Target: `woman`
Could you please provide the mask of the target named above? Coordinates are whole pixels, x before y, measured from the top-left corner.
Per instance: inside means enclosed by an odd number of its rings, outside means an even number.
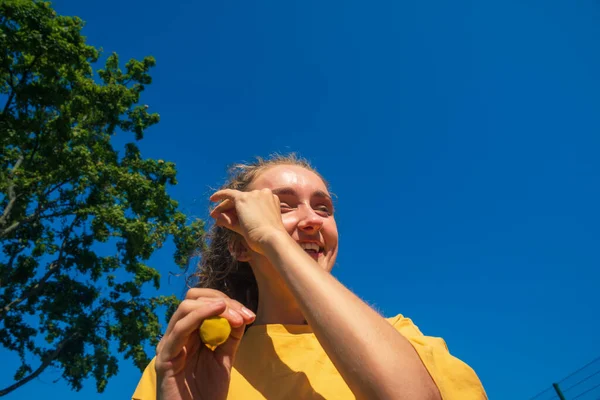
[[[483,387],[471,368],[449,354],[442,339],[423,336],[411,321],[401,316],[385,319],[330,275],[338,253],[338,235],[331,196],[326,182],[306,161],[290,155],[233,167],[230,181],[210,198],[218,204],[211,213],[216,225],[211,230],[209,244],[202,254],[198,288],[191,289],[172,317],[164,336],[157,347],[156,356],[145,371],[132,399],[209,399],[279,400],[288,399],[382,399],[465,400],[486,398]],[[232,327],[231,337],[213,352],[199,341],[198,328],[204,319],[219,315],[227,319]]]

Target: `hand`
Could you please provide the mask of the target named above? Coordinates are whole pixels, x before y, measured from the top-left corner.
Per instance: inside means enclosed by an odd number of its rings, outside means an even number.
[[[221,292],[210,289],[190,289],[186,295],[186,299],[180,304],[170,321],[165,334],[156,349],[157,400],[190,400],[194,399],[223,400],[227,397],[234,358],[246,325],[254,321],[255,315],[235,300],[231,299]],[[198,330],[205,318],[219,315],[227,319],[232,328],[231,335],[226,342],[212,351],[201,342]]]
[[[274,234],[283,233],[287,234],[281,218],[280,202],[278,196],[274,195],[270,189],[263,189],[246,192],[230,189],[226,189],[215,192],[210,198],[211,202],[222,201],[210,214],[216,221],[216,225],[224,227],[242,235],[250,248],[256,252],[264,255],[263,247]]]

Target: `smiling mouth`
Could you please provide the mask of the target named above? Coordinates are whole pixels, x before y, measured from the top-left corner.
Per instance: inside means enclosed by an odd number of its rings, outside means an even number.
[[[318,260],[319,256],[319,255],[323,254],[324,250],[323,246],[320,245],[316,243],[299,243],[300,245],[306,253],[312,257],[313,259]]]
[[[304,251],[315,260],[317,261],[319,257],[323,252],[322,251],[306,250]]]

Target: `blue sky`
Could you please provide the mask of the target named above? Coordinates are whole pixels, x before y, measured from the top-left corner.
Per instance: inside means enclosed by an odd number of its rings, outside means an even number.
[[[400,313],[413,319],[425,334],[444,337],[452,353],[470,364],[479,375],[491,399],[527,399],[600,354],[598,299],[600,227],[600,136],[600,5],[597,1],[507,0],[500,2],[448,1],[392,2],[246,1],[92,1],[58,0],[53,3],[59,13],[84,18],[89,43],[127,59],[155,55],[154,80],[142,100],[162,116],[160,124],[150,129],[141,144],[143,155],[176,162],[179,184],[170,191],[189,215],[206,218],[210,188],[222,184],[227,164],[274,152],[296,151],[311,160],[330,182],[338,198],[336,215],[340,233],[340,255],[334,273],[341,281],[388,316]],[[127,398],[133,391],[141,374],[126,360],[104,394],[96,394],[93,380],[81,393],[72,393],[53,370],[9,395],[8,399],[49,397],[67,399]],[[161,294],[183,293],[183,279],[167,279],[169,271],[177,272],[168,246],[149,261],[164,274]],[[0,386],[7,386],[11,377],[1,376]],[[4,360],[12,359],[0,350]]]

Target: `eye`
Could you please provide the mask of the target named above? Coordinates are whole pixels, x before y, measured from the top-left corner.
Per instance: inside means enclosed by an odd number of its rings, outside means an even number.
[[[315,207],[315,211],[320,215],[325,217],[330,216],[334,213],[333,212],[331,208],[325,205],[322,205]]]
[[[293,208],[289,205],[286,203],[280,203],[280,209],[282,213],[288,212],[293,210]]]

